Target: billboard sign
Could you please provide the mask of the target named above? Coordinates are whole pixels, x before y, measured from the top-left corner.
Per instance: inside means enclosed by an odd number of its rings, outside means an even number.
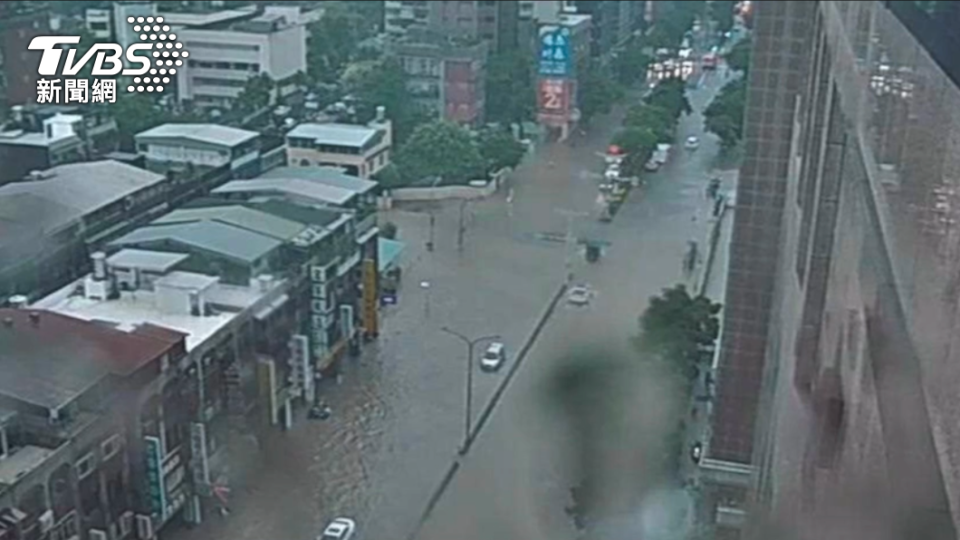
[[[550,25],[541,27],[539,31],[539,75],[546,77],[566,77],[571,75],[571,58],[572,54],[570,28]]]
[[[539,83],[538,102],[541,114],[564,117],[568,115],[570,106],[570,86],[566,81],[558,79],[541,79]]]

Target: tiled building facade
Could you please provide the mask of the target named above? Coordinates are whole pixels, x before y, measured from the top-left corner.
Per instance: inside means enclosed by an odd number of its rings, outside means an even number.
[[[754,44],[745,117],[745,157],[740,176],[712,430],[703,461],[709,503],[719,526],[716,538],[841,538],[845,539],[956,538],[960,509],[960,430],[956,392],[960,371],[956,344],[960,282],[960,200],[960,73],[952,63],[949,31],[908,2],[755,2]]]

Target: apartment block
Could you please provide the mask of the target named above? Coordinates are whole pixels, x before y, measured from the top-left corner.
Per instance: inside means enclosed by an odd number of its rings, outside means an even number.
[[[952,456],[958,452],[955,387],[960,376],[956,352],[958,251],[957,163],[960,122],[951,112],[960,108],[955,6],[913,2],[753,2],[755,32],[745,115],[745,154],[739,184],[711,431],[701,464],[709,507],[717,526],[715,538],[901,538],[954,539],[958,535],[960,470]]]
[[[199,170],[229,167],[232,176],[236,178],[255,176],[260,173],[261,145],[260,134],[256,132],[232,127],[213,124],[175,124],[171,123],[154,127],[135,135],[137,153],[145,157],[148,169],[164,173],[173,170]]]
[[[287,164],[292,167],[335,167],[344,169],[347,173],[365,179],[371,177],[389,164],[392,154],[392,123],[385,118],[384,108],[378,108],[377,117],[368,126],[336,123],[302,123],[287,133],[286,140]]]

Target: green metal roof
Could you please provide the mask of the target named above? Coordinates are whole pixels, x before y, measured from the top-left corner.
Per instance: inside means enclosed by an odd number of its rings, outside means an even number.
[[[323,226],[331,225],[342,216],[343,212],[338,210],[294,203],[280,199],[267,199],[269,200],[244,202],[244,206],[288,220],[310,225]]]
[[[146,245],[167,242],[193,247],[238,261],[249,264],[262,258],[283,244],[280,240],[216,221],[204,220],[187,223],[148,226],[136,230],[110,243],[111,246],[125,246]]]
[[[224,223],[243,229],[281,240],[287,241],[302,232],[305,228],[304,224],[251,208],[237,205],[224,205],[199,208],[178,209],[154,221],[153,224],[162,224],[185,223],[208,220]]]

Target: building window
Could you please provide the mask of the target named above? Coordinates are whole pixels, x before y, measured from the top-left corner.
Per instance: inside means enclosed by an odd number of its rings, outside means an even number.
[[[89,25],[90,30],[95,31],[104,31],[108,30],[108,24],[105,22],[90,22]]]
[[[78,460],[75,465],[77,473],[79,479],[82,479],[90,475],[94,470],[95,457],[92,452],[87,454]]]
[[[259,46],[253,45],[231,44],[223,43],[195,42],[185,43],[185,48],[190,51],[197,49],[224,50],[233,51],[240,51],[255,52],[259,51]]]
[[[119,435],[113,435],[102,443],[101,446],[102,459],[105,461],[112,458],[120,451],[121,445],[121,440]]]

